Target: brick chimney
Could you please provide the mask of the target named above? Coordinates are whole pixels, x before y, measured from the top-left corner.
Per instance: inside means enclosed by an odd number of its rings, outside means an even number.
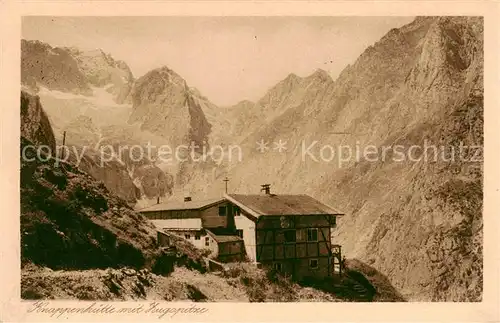
[[[263,192],[267,195],[268,195],[272,194],[270,192],[270,184],[265,184],[261,185],[262,189],[261,187],[261,192]]]

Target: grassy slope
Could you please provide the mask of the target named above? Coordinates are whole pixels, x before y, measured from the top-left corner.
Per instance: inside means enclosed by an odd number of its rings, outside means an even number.
[[[154,228],[141,216],[131,210],[124,201],[109,193],[103,184],[70,164],[62,163],[56,168],[53,159],[43,162],[38,159],[32,162],[21,161],[21,236],[23,264],[29,262],[59,269],[82,268],[100,268],[126,265],[138,268],[148,265],[157,251]],[[22,137],[22,146],[30,143]]]
[[[26,299],[69,299],[92,300],[136,300],[145,299],[152,300],[209,302],[222,301],[253,302],[286,302],[309,301],[342,301],[333,295],[310,287],[303,287],[282,279],[278,281],[270,280],[269,276],[263,270],[249,264],[240,265],[225,274],[217,273],[203,273],[183,267],[178,267],[168,276],[157,275],[147,270],[119,269],[103,269],[60,271],[54,271],[48,268],[38,268],[32,265],[26,267],[22,274],[22,297]]]

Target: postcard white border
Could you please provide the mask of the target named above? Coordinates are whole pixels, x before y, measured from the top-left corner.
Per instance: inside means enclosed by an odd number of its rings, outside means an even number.
[[[498,142],[500,125],[498,104],[499,74],[498,21],[499,3],[483,1],[308,1],[170,1],[32,1],[19,2],[9,1],[0,2],[1,62],[2,81],[0,86],[1,114],[0,142],[0,206],[3,210],[2,219],[1,255],[2,259],[1,279],[2,293],[0,312],[0,321],[52,321],[56,319],[47,316],[26,313],[31,303],[20,301],[19,216],[19,112],[21,15],[75,16],[288,16],[407,16],[430,15],[461,15],[484,16],[485,40],[485,102],[484,225],[484,286],[483,301],[479,303],[288,303],[202,303],[210,311],[202,316],[186,316],[167,319],[193,322],[222,321],[288,322],[305,321],[329,322],[333,321],[346,322],[405,321],[420,322],[429,321],[452,322],[495,322],[499,320],[499,254],[498,207],[500,199],[500,174],[498,164],[500,149]],[[74,315],[69,318],[62,317],[58,320],[71,321],[156,321],[156,317],[135,315],[111,316]],[[50,304],[66,306],[83,302],[57,301]]]

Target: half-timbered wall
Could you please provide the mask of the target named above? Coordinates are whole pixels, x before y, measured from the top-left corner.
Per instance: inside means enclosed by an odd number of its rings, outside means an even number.
[[[331,264],[331,258],[327,257],[319,257],[317,259],[318,263],[317,268],[311,268],[310,263],[311,260],[317,260],[314,258],[301,258],[297,259],[297,264],[295,268],[296,271],[295,274],[296,279],[303,279],[307,277],[318,278],[324,277],[331,276],[333,268]]]
[[[331,248],[330,229],[334,222],[333,216],[325,215],[288,215],[283,216],[261,216],[256,223],[256,245],[257,261],[267,266],[280,267],[282,271],[287,273],[298,279],[304,278],[308,276],[313,277],[323,277],[331,275],[332,270],[331,259]],[[311,261],[316,265],[311,267]]]
[[[242,241],[232,241],[230,242],[224,242],[218,244],[218,257],[217,257],[220,261],[227,262],[241,261],[244,257],[244,245]]]

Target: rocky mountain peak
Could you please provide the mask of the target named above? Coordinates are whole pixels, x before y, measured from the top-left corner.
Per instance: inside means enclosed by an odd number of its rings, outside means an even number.
[[[78,64],[68,51],[62,48],[53,47],[48,44],[38,41],[21,40],[21,82],[36,91],[38,90],[38,85],[54,90],[90,95],[92,92],[87,81],[86,77],[79,68]]]
[[[243,100],[239,102],[233,107],[248,107],[254,105],[255,103],[249,100]]]
[[[202,94],[197,88],[193,87],[189,87],[189,91],[195,96],[205,100],[207,99],[207,97],[203,95]]]
[[[307,77],[310,79],[317,79],[325,82],[329,81],[333,81],[331,77],[328,72],[322,69],[318,68],[319,69],[316,69],[314,73]]]
[[[107,91],[113,94],[117,103],[123,103],[128,95],[132,86],[134,79],[132,72],[125,62],[115,60],[111,55],[106,53],[101,49],[94,49],[92,50],[78,51],[73,53],[80,69],[86,76],[90,84],[97,87],[105,87]]]
[[[201,146],[206,141],[211,130],[211,126],[206,117],[201,106],[200,97],[196,96],[190,89],[185,80],[174,71],[166,66],[150,71],[136,81],[131,94],[133,105],[133,111],[129,120],[130,123],[140,123],[141,129],[150,131],[163,137],[168,139],[169,143],[176,145],[194,142]]]
[[[293,73],[290,74],[284,79],[268,90],[264,96],[255,103],[249,101],[245,102],[241,102],[233,107],[237,108],[232,111],[235,121],[232,122],[235,136],[243,138],[272,120],[299,106],[307,104],[309,109],[314,109],[318,107],[311,106],[310,102],[327,87],[333,85],[333,80],[325,70],[318,69],[309,76],[303,78]],[[303,111],[303,115],[308,113]],[[286,121],[289,123],[295,121]]]
[[[171,69],[167,66],[162,67],[152,71],[153,73],[157,72],[158,73],[167,81],[171,84],[177,86],[181,87],[186,90],[190,90],[189,89],[186,82],[178,73]]]
[[[298,75],[294,73],[290,73],[284,80],[285,81],[298,81],[302,78],[298,76]]]
[[[22,83],[37,91],[39,84],[51,90],[81,94],[92,95],[92,87],[99,87],[104,88],[113,95],[114,99],[117,103],[123,103],[129,94],[134,78],[130,69],[125,62],[114,60],[112,56],[101,49],[84,50],[74,47],[53,47],[48,44],[38,41],[21,40],[21,69]]]

